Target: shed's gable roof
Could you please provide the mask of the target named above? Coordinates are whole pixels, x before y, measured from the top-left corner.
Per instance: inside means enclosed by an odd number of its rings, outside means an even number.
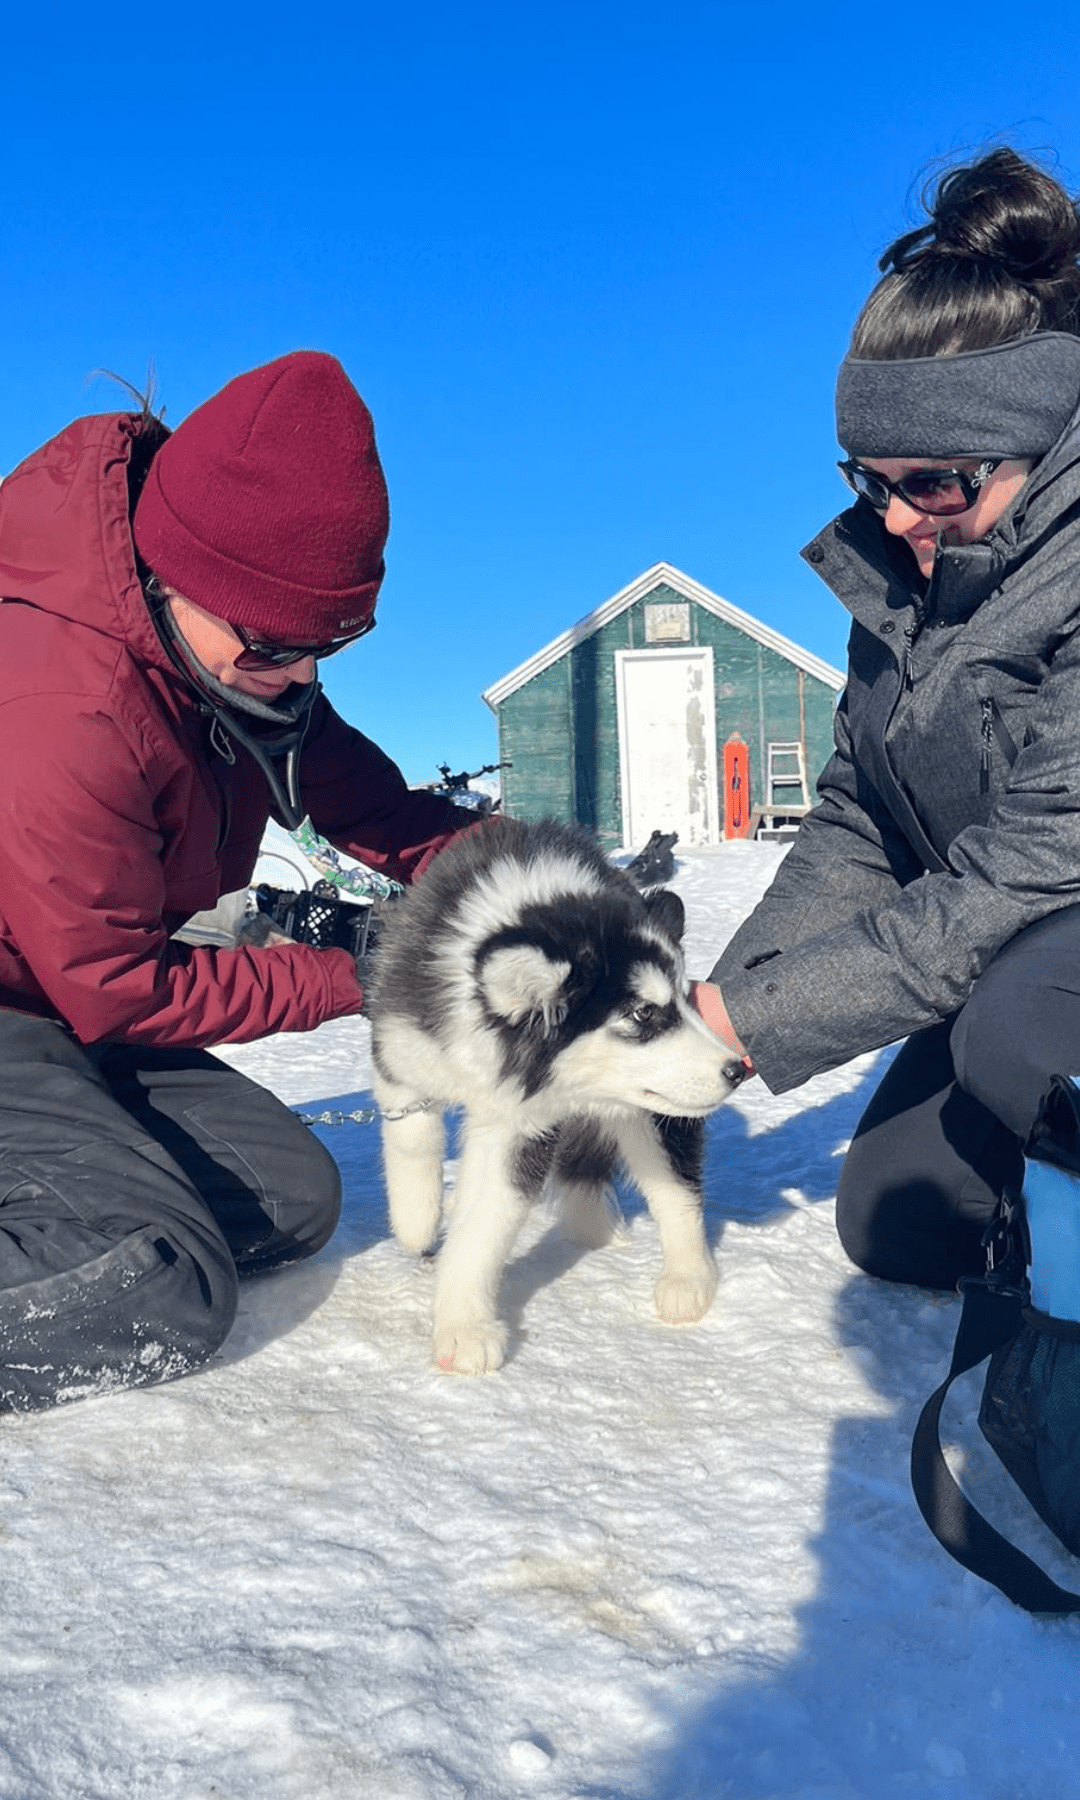
[[[666,562],[660,561],[483,692],[482,698],[494,712],[513,693],[621,613],[662,584],[750,636],[837,692],[844,688],[846,677],[842,672],[717,595]]]

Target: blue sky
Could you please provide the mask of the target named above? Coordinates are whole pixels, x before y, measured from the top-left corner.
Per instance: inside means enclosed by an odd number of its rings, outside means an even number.
[[[834,372],[883,245],[915,220],[922,176],[997,141],[1043,155],[1070,187],[1080,188],[1080,32],[1074,7],[1044,5],[1033,28],[1016,4],[934,9],[667,4],[426,5],[204,5],[181,8],[68,7],[5,18],[0,245],[0,470],[7,469],[76,414],[114,407],[115,391],[90,375],[107,366],[140,383],[151,360],[173,425],[238,371],[302,345],[336,353],[373,409],[394,518],[377,634],[324,671],[335,705],[387,748],[413,781],[496,758],[496,725],[479,692],[660,558],[841,666],[846,618],[796,553],[842,502],[831,413]]]

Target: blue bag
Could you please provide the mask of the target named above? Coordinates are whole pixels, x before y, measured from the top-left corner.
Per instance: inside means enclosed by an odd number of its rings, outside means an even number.
[[[1054,1614],[1080,1612],[1080,1594],[1063,1589],[983,1519],[959,1489],[942,1455],[939,1428],[942,1405],[954,1378],[989,1357],[978,1423],[986,1439],[1039,1516],[1073,1555],[1080,1556],[1080,1095],[1071,1082],[1060,1081],[1045,1115],[1054,1127],[1033,1134],[1022,1196],[1004,1196],[986,1237],[987,1267],[984,1277],[961,1282],[964,1306],[948,1377],[925,1405],[913,1439],[911,1473],[916,1500],[933,1534],[957,1560],[1031,1612]]]

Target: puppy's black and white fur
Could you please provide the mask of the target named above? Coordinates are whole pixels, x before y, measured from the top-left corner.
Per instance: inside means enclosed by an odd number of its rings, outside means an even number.
[[[557,824],[496,819],[452,842],[390,916],[381,939],[369,1005],[391,1222],[399,1242],[416,1253],[430,1248],[439,1233],[443,1198],[444,1106],[463,1108],[462,1141],[456,1193],[436,1271],[433,1354],[438,1367],[467,1374],[496,1369],[504,1358],[507,1330],[496,1314],[497,1286],[528,1206],[551,1180],[572,1239],[600,1245],[611,1233],[603,1192],[619,1159],[644,1196],[659,1228],[664,1269],[654,1297],[661,1318],[674,1324],[698,1320],[711,1304],[718,1276],[704,1230],[700,1174],[704,1117],[723,1102],[746,1073],[742,1063],[702,1022],[688,1002],[681,952],[683,904],[666,889],[642,895],[582,831]]]

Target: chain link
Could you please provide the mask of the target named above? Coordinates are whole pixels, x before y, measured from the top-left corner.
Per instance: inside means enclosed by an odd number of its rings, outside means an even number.
[[[432,1100],[422,1100],[404,1108],[384,1113],[377,1107],[369,1107],[347,1112],[336,1110],[326,1110],[319,1114],[298,1114],[299,1121],[307,1126],[316,1125],[338,1126],[347,1123],[369,1124],[384,1119],[391,1122],[402,1119],[413,1114],[430,1110],[436,1103]]]
[[[369,1124],[377,1121],[381,1115],[378,1108],[370,1107],[348,1112],[333,1110],[327,1110],[317,1114],[298,1114],[299,1121],[307,1126],[318,1125],[336,1126],[351,1122],[362,1124]]]

